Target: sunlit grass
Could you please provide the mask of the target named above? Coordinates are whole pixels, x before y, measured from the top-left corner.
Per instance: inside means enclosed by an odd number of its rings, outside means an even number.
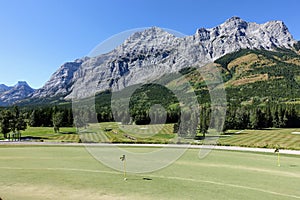
[[[246,200],[255,200],[259,199],[270,200],[300,199],[299,180],[300,175],[299,156],[281,155],[281,166],[277,167],[277,158],[275,154],[267,154],[225,151],[213,151],[203,159],[198,158],[199,149],[188,149],[184,155],[169,166],[150,173],[137,174],[127,173],[127,181],[124,181],[123,172],[114,170],[93,158],[84,147],[30,146],[0,146],[0,168],[1,172],[0,181],[0,197],[5,200],[10,199],[34,200],[43,199],[79,199],[91,200],[102,199],[139,199],[143,200],[156,199],[207,199],[214,200],[223,199]],[[140,153],[148,152],[149,148],[136,148],[125,147],[129,151]],[[120,163],[120,167],[123,164],[117,156],[115,161]],[[148,180],[143,179],[145,176]]]
[[[300,129],[294,129],[290,128],[286,129],[281,129],[271,128],[273,129],[255,130],[246,130],[236,133],[239,131],[228,131],[227,133],[232,135],[229,137],[221,137],[219,140],[219,144],[222,145],[239,146],[252,147],[273,148],[278,147],[286,149],[300,149],[300,135],[292,134],[292,132],[300,132]]]

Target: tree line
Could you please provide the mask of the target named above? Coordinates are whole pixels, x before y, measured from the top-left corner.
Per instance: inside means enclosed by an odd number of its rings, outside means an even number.
[[[274,105],[256,106],[252,106],[232,107],[227,110],[226,121],[225,120],[224,130],[231,129],[251,129],[276,128],[300,128],[300,115],[298,106],[291,104],[292,105],[286,104],[272,104]]]
[[[202,134],[204,138],[209,128],[213,128],[219,131],[225,131],[229,129],[259,129],[275,127],[276,128],[300,128],[300,120],[299,105],[295,104],[282,104],[268,103],[264,105],[252,105],[236,106],[230,105],[227,107],[226,116],[224,123],[218,117],[218,109],[216,109],[214,115],[212,115],[210,104],[201,104],[199,110],[194,110],[188,107],[181,107],[177,102],[171,102],[171,105],[166,105],[150,113],[149,109],[151,105],[140,103],[135,104],[129,109],[129,113],[123,110],[119,110],[113,114],[109,107],[102,107],[102,110],[93,111],[88,108],[84,108],[73,111],[70,107],[66,108],[56,107],[45,107],[28,110],[15,107],[0,110],[0,129],[5,139],[12,135],[16,138],[21,138],[20,132],[29,126],[34,127],[53,127],[54,132],[58,132],[61,127],[75,126],[80,127],[86,126],[90,123],[109,121],[114,121],[117,119],[124,124],[137,124],[174,123],[174,132],[185,137],[194,137],[198,134]]]
[[[5,139],[10,138],[14,140],[20,140],[21,138],[21,133],[20,131],[24,130],[27,128],[27,124],[25,120],[26,116],[22,113],[21,113],[18,107],[14,107],[10,110],[2,110],[0,114],[0,129]]]
[[[59,127],[68,127],[73,126],[73,116],[72,109],[70,108],[60,108],[56,106],[52,106],[54,107],[43,107],[26,111],[29,126],[34,127],[53,127],[59,131]]]
[[[57,106],[51,107],[47,107],[30,110],[22,109],[16,106],[10,108],[2,108],[0,112],[0,130],[6,140],[7,139],[21,140],[21,131],[26,130],[28,126],[35,127],[53,127],[54,132],[59,132],[60,127],[64,127],[73,126],[73,114],[71,109],[67,108],[58,108]]]

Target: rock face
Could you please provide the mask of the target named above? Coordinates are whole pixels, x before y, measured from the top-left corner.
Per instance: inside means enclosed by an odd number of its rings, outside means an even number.
[[[68,62],[63,64],[50,78],[42,88],[36,90],[31,96],[31,97],[36,98],[59,96],[68,94],[71,92],[70,90],[75,81],[74,77],[74,73],[77,71],[84,61],[89,60],[87,59],[89,58],[85,57],[84,58],[75,60],[74,62]]]
[[[12,87],[9,87],[5,86],[9,89],[4,92],[0,94],[0,105],[3,106],[9,105],[14,103],[18,101],[26,98],[34,92],[35,90],[30,87],[25,81],[19,81],[16,85]]]
[[[278,48],[286,48],[293,49],[296,42],[283,22],[279,21],[271,21],[263,24],[251,23],[245,21],[237,17],[232,17],[219,26],[209,29],[199,28],[193,36],[177,37],[159,28],[155,27],[139,32],[134,33],[126,41],[111,52],[94,57],[89,58],[87,57],[70,62],[64,64],[52,75],[50,79],[42,88],[35,91],[30,97],[39,98],[59,96],[70,98],[77,96],[93,95],[97,91],[102,91],[107,89],[118,90],[128,86],[157,79],[165,73],[174,72],[189,66],[201,66],[225,55],[243,49],[258,49],[275,50]]]
[[[209,29],[201,28],[196,31],[195,35],[179,38],[161,29],[156,27],[135,33],[130,37],[121,45],[111,52],[107,54],[94,57],[83,63],[82,65],[74,75],[76,81],[72,89],[73,93],[66,98],[92,95],[97,91],[109,89],[118,90],[128,86],[157,79],[165,73],[177,71],[185,67],[192,66],[202,66],[219,58],[227,54],[243,49],[258,49],[275,50],[278,48],[286,48],[293,49],[293,46],[296,42],[282,21],[271,21],[264,24],[249,23],[237,17],[234,17],[229,19],[222,24],[214,28]]]
[[[190,41],[199,41],[208,55],[208,59],[209,58],[214,60],[228,53],[236,51],[240,49],[260,49],[273,50],[277,48],[292,48],[295,42],[292,36],[289,32],[288,29],[282,21],[271,21],[264,24],[249,23],[237,17],[232,17],[222,24],[214,28],[210,29],[206,29],[202,28],[197,30],[196,34],[192,37],[193,39],[190,38]]]

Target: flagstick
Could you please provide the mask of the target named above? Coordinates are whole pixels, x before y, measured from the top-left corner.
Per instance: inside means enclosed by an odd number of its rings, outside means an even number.
[[[124,173],[124,180],[126,181],[127,180],[126,175],[126,160],[125,158],[123,163]]]
[[[275,153],[277,153],[277,164],[279,168],[280,166],[280,151],[279,147],[277,147],[274,152]]]
[[[280,154],[281,153],[277,152],[278,158],[277,162],[278,160],[278,167],[280,167]]]

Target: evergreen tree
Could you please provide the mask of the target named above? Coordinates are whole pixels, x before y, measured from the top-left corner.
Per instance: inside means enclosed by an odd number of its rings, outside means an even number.
[[[247,112],[244,107],[240,107],[242,108],[238,108],[235,113],[235,121],[233,122],[234,124],[234,129],[246,129],[248,127],[249,121],[249,116]]]
[[[279,120],[279,114],[277,108],[278,107],[274,108],[274,111],[272,119],[272,126],[276,128],[279,128],[280,127]]]
[[[53,113],[52,118],[53,125],[54,131],[55,133],[59,132],[61,126],[63,121],[63,112],[59,112],[57,111]]]
[[[32,127],[40,126],[39,125],[38,120],[39,122],[38,118],[39,118],[36,110],[33,110],[30,115],[29,121],[29,125]]]
[[[9,121],[9,127],[11,132],[12,130],[13,134],[13,138],[16,139],[21,140],[21,130],[25,130],[27,128],[27,124],[26,124],[24,115],[21,113],[20,112],[18,107],[16,105],[13,109],[12,116]]]
[[[273,125],[272,121],[273,123],[273,120],[270,106],[268,104],[265,111],[265,120],[266,118],[265,123],[265,127],[272,127]]]
[[[208,130],[209,124],[208,125],[209,119],[209,112],[208,110],[205,106],[201,108],[200,111],[200,120],[198,128],[199,126],[199,131],[201,134],[202,132],[204,139]]]
[[[11,112],[7,110],[3,110],[0,114],[0,124],[1,132],[3,135],[5,139],[7,139],[7,135],[11,130],[10,125],[10,121],[11,121],[13,117]]]
[[[264,124],[264,119],[265,121],[264,115],[260,109],[261,108],[257,108],[253,109],[250,113],[250,127],[253,129],[257,129],[266,128],[262,125]]]

